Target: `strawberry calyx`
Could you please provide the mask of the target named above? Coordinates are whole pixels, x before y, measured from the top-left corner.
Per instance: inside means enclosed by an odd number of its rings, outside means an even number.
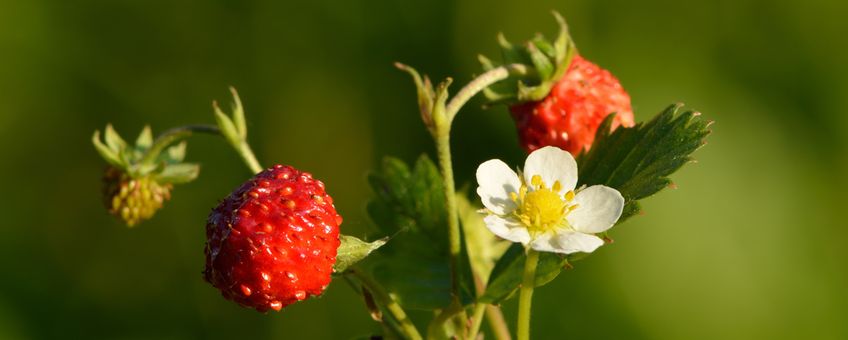
[[[186,150],[185,141],[172,145],[191,133],[185,129],[166,132],[154,141],[150,127],[145,125],[133,145],[128,144],[109,123],[105,128],[102,140],[100,130],[94,132],[92,141],[95,148],[103,159],[109,164],[103,176],[103,200],[108,211],[122,220],[130,227],[153,216],[170,197],[170,192],[174,184],[188,183],[196,179],[199,173],[199,164],[183,162]]]
[[[509,81],[503,81],[486,88],[483,93],[491,104],[504,104],[511,105],[524,102],[539,101],[546,97],[556,82],[564,76],[577,50],[570,36],[565,19],[556,10],[552,13],[559,25],[559,33],[556,39],[552,41],[547,40],[543,35],[539,34],[522,45],[515,45],[509,42],[502,33],[498,35],[498,41],[502,51],[503,64],[497,64],[481,54],[478,58],[486,72],[502,65],[515,64],[521,64],[527,66],[531,71],[524,74],[517,75]]]

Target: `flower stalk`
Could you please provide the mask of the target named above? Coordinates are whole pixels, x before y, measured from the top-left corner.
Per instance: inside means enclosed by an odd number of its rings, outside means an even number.
[[[535,286],[535,278],[539,257],[539,253],[532,249],[527,249],[526,259],[523,277],[519,295],[519,306],[517,324],[517,340],[529,340],[532,296]]]

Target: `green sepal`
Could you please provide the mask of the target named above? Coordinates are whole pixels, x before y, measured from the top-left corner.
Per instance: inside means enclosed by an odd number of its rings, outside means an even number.
[[[229,118],[220,108],[217,102],[213,102],[213,106],[216,123],[222,134],[229,143],[236,146],[241,144],[241,140],[237,129],[232,119]]]
[[[125,169],[127,165],[118,155],[118,153],[102,142],[100,138],[100,131],[96,130],[92,137],[92,142],[96,150],[105,161],[111,165],[117,168],[121,169]]]
[[[137,138],[135,144],[136,149],[143,153],[151,147],[153,142],[152,132],[149,125],[145,125],[141,132]]]
[[[114,129],[111,124],[107,124],[104,135],[104,139],[106,144],[111,150],[120,155],[126,148],[126,143]]]
[[[432,112],[433,100],[435,97],[435,92],[432,84],[430,80],[426,75],[423,78],[413,67],[400,63],[395,63],[395,67],[409,74],[412,78],[415,84],[417,92],[417,99],[421,116],[424,122],[428,127],[432,125]]]
[[[711,122],[700,119],[698,112],[682,110],[682,103],[670,106],[650,121],[628,128],[620,127],[610,133],[614,116],[609,114],[597,131],[594,144],[589,151],[578,156],[577,160],[579,172],[578,187],[596,185],[606,185],[619,191],[625,199],[625,206],[616,226],[640,211],[639,200],[648,197],[669,186],[671,180],[667,177],[685,164],[692,161],[691,154],[704,144]],[[514,243],[495,265],[485,292],[478,300],[488,303],[499,303],[509,298],[520,286],[524,265],[524,247]],[[536,273],[536,285],[540,286],[554,279],[564,267],[591,254],[577,253],[564,256],[552,253],[541,253]],[[608,240],[607,232],[597,235]]]
[[[233,112],[232,117],[233,122],[239,138],[241,141],[246,140],[247,136],[247,131],[245,115],[242,103],[235,87],[231,86],[230,85],[229,89],[233,97],[233,102],[231,108]]]
[[[570,37],[566,22],[558,12],[552,12],[560,28],[558,36],[552,43],[539,34],[522,45],[515,45],[509,42],[502,33],[498,35],[498,39],[504,64],[524,64],[530,71],[522,75],[513,75],[508,80],[491,85],[484,93],[488,100],[490,105],[504,103],[509,105],[524,102],[541,100],[546,97],[555,83],[565,75],[573,57],[576,53],[576,48]],[[498,66],[486,57],[479,57],[484,70],[489,70]]]
[[[175,164],[164,166],[162,170],[154,175],[154,179],[159,183],[165,183],[182,184],[190,182],[196,179],[199,174],[200,168],[199,164],[191,163],[181,163],[179,164]]]
[[[178,144],[168,148],[165,155],[166,161],[169,163],[178,163],[183,161],[185,157],[187,146],[187,141],[183,141]]]
[[[341,243],[338,249],[334,269],[335,273],[341,273],[348,269],[351,266],[362,260],[374,251],[386,244],[389,238],[384,238],[371,242],[367,242],[353,236],[345,235],[340,235],[339,238]]]

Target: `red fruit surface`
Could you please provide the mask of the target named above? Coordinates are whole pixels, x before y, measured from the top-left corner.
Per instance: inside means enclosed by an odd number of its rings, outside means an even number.
[[[591,147],[598,127],[608,114],[616,113],[612,127],[622,126],[629,127],[635,124],[629,96],[614,76],[610,73],[578,55],[573,58],[566,73],[553,87],[547,97],[540,101],[524,103],[509,107],[517,126],[520,142],[526,151],[530,152],[545,146],[555,146],[568,151],[576,156],[580,151]]]
[[[278,311],[290,304],[322,293],[330,282],[339,244],[339,226],[343,220],[335,210],[332,199],[325,191],[324,184],[307,173],[288,166],[277,165],[262,172],[243,184],[219,204],[211,213],[207,222],[206,264],[204,275],[206,280],[221,291],[224,297],[246,307],[254,308],[261,312],[271,309]]]

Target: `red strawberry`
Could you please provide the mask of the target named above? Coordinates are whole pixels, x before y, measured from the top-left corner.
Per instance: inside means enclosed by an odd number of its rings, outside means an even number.
[[[616,113],[612,127],[624,126],[629,127],[635,124],[629,96],[611,73],[575,54],[565,75],[555,83],[550,92],[544,99],[511,106],[510,110],[516,123],[522,146],[529,152],[545,146],[557,146],[576,155],[582,150],[591,148],[596,131],[605,117],[611,113]]]
[[[246,307],[254,308],[261,312],[271,309],[278,311],[290,304],[322,293],[330,282],[339,244],[339,226],[343,219],[335,210],[332,198],[327,194],[323,183],[312,178],[311,174],[299,171],[289,166],[277,165],[260,173],[233,192],[210,213],[206,228],[207,235],[205,279],[221,291],[224,297]]]

